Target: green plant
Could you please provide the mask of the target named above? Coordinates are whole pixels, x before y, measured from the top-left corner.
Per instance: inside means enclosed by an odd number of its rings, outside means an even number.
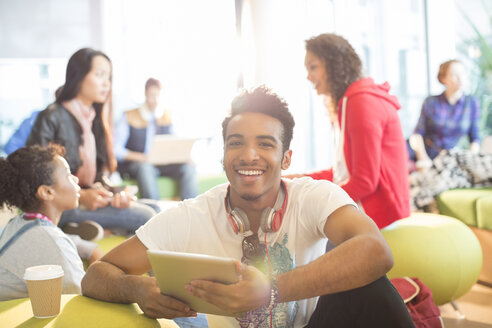
[[[492,135],[492,36],[483,34],[478,28],[474,22],[458,4],[457,6],[467,24],[471,27],[476,37],[465,39],[462,44],[458,46],[458,50],[463,56],[465,62],[470,69],[470,79],[473,86],[473,93],[480,101],[482,111],[480,124],[482,135]],[[488,20],[491,27],[492,27],[492,12],[489,5],[490,3],[482,0],[481,3],[484,9],[484,13],[488,14]],[[470,50],[475,50],[475,56],[470,56]]]

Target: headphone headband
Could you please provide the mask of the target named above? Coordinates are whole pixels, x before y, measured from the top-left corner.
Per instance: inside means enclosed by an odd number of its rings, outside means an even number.
[[[287,188],[284,181],[281,179],[281,188],[274,206],[277,207],[282,204],[280,208],[276,209],[268,207],[264,209],[261,215],[260,224],[261,227],[264,232],[278,231],[281,225],[284,214],[287,206],[288,198]],[[227,192],[224,201],[226,212],[230,223],[235,233],[243,233],[250,230],[250,226],[248,218],[244,211],[239,208],[231,209],[230,202],[230,184],[227,188]]]

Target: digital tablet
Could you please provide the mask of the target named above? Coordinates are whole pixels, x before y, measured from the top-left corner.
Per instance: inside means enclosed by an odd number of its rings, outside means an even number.
[[[211,314],[226,316],[237,316],[239,315],[227,312],[197,297],[190,295],[185,289],[185,285],[194,280],[207,280],[229,284],[234,283],[238,281],[238,276],[236,270],[236,262],[238,261],[231,258],[227,258],[198,254],[167,251],[147,250],[148,257],[162,294],[168,295],[180,300],[188,305],[193,310],[197,312]]]

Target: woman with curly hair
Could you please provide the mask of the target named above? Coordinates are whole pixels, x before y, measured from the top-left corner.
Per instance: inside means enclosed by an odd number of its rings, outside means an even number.
[[[106,112],[111,98],[112,76],[112,67],[108,56],[102,52],[89,48],[82,48],[73,54],[67,64],[65,83],[56,96],[56,101],[38,114],[26,144],[31,145],[37,144],[44,146],[53,143],[63,145],[66,150],[66,158],[72,172],[78,177],[81,188],[80,195],[80,207],[63,213],[59,226],[66,232],[84,235],[80,223],[90,220],[95,221],[105,228],[121,231],[125,234],[131,234],[155,214],[155,210],[147,205],[135,202],[134,196],[123,191],[113,193],[103,188],[103,177],[113,172],[116,167],[116,161],[113,154],[111,133],[108,122],[110,115]]]
[[[335,163],[331,169],[305,174],[315,179],[327,179],[341,186],[348,194],[376,223],[380,229],[396,220],[409,216],[410,210],[406,144],[397,111],[401,107],[396,97],[388,94],[390,88],[388,82],[377,86],[371,78],[362,76],[362,61],[347,40],[335,34],[322,34],[306,41],[306,49],[305,64],[308,74],[307,78],[314,86],[318,94],[328,97],[328,107],[334,108],[336,119],[333,125],[338,141],[336,145]],[[305,175],[292,175],[289,177],[297,177]]]
[[[57,145],[51,145],[46,148],[36,146],[21,148],[5,158],[0,158],[0,206],[16,207],[24,212],[10,220],[0,236],[0,300],[28,297],[26,285],[23,278],[24,272],[27,267],[48,264],[59,265],[64,269],[63,288],[63,293],[80,293],[80,283],[84,273],[83,265],[73,241],[61,230],[57,226],[63,211],[70,210],[78,206],[80,189],[77,178],[71,174],[67,161],[63,157],[63,148]]]

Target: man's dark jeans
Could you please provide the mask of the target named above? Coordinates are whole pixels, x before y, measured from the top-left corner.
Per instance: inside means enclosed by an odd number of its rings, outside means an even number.
[[[407,309],[402,299],[395,288],[385,275],[377,280],[365,286],[351,290],[327,295],[320,296],[316,308],[309,321],[308,328],[329,327],[346,328],[350,327],[385,328],[415,327]]]

